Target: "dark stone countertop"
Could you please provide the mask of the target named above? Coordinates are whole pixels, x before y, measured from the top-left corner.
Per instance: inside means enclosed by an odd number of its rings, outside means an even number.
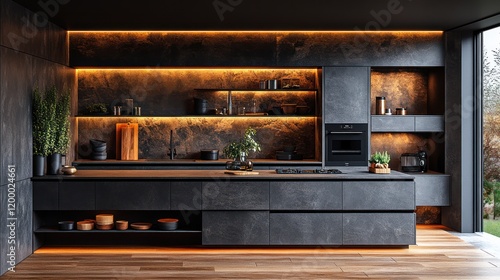
[[[233,175],[225,174],[225,169],[195,170],[79,170],[73,175],[58,175],[35,177],[32,178],[33,181],[61,180],[98,180],[102,181],[109,180],[118,180],[122,179],[129,180],[330,180],[334,181],[343,180],[373,181],[396,180],[414,180],[414,176],[402,173],[397,171],[393,171],[389,174],[379,174],[369,173],[366,167],[336,167],[344,173],[340,174],[278,174],[273,170],[255,170],[260,174],[244,175]]]

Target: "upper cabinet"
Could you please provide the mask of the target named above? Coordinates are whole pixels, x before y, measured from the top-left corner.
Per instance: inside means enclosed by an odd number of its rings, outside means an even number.
[[[324,101],[325,123],[368,123],[369,114],[370,80],[370,69],[367,67],[325,67],[323,72],[324,74],[324,88],[323,86]]]

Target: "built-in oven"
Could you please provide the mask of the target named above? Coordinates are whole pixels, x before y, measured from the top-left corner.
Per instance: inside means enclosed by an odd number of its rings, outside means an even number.
[[[325,146],[326,153],[325,160],[325,165],[330,166],[368,166],[368,124],[325,124],[325,133],[326,131]]]

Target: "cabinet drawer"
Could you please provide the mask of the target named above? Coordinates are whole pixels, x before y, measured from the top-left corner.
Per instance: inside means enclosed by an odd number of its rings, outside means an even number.
[[[342,182],[301,181],[297,182],[286,181],[270,182],[270,210],[342,210]]]
[[[202,182],[202,210],[269,210],[269,182],[245,181],[215,181],[211,182]]]
[[[415,132],[414,118],[413,116],[371,116],[371,131],[374,132]]]
[[[342,245],[342,213],[270,213],[270,245]]]
[[[418,132],[443,132],[444,130],[444,117],[442,116],[415,116],[415,131]]]
[[[345,213],[343,216],[343,245],[412,245],[416,244],[416,222],[414,213]]]
[[[435,176],[429,175],[415,175],[416,206],[450,206],[449,181],[449,175],[439,175]]]
[[[201,182],[191,181],[172,181],[170,188],[170,206],[171,210],[179,210],[183,211],[194,210],[201,210]]]
[[[129,181],[114,181],[112,182],[99,182],[96,186],[96,206],[97,210],[170,210],[170,182],[153,182],[145,181],[141,182]]]
[[[95,210],[95,183],[91,182],[60,182],[59,185],[59,210]]]
[[[415,210],[415,189],[414,182],[410,181],[367,181],[363,182],[343,182],[343,210]]]
[[[204,211],[202,217],[202,245],[269,245],[269,211]]]
[[[58,193],[59,195],[58,186],[58,182],[33,182],[33,210],[59,210],[59,202]]]

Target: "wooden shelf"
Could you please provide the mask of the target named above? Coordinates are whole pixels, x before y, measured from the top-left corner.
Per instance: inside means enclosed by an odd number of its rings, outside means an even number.
[[[318,91],[318,89],[295,88],[291,89],[253,89],[233,88],[197,88],[193,90],[200,91],[230,91],[259,92],[267,92],[265,91],[274,92],[278,91],[287,92],[287,91],[294,92],[298,92],[302,91],[306,92],[311,91]]]
[[[60,230],[54,227],[42,227],[34,231],[34,233],[64,233],[64,234],[68,233],[72,234],[91,233],[103,234],[108,233],[121,233],[125,234],[130,233],[155,233],[174,234],[179,233],[177,234],[192,233],[201,233],[201,230],[184,230],[180,229],[171,231],[153,229],[147,230],[136,230],[130,228],[126,230],[115,230],[117,229],[109,230],[96,230],[98,229],[90,230],[76,230],[78,229],[70,230]]]
[[[184,117],[199,118],[217,118],[238,117],[242,117],[249,118],[247,117],[256,118],[266,118],[275,117],[279,118],[288,117],[317,117],[311,114],[303,115],[292,114],[288,115],[255,115],[249,114],[247,115],[168,115],[170,116],[162,115],[143,115],[139,116],[135,115],[78,115],[74,117],[91,118],[180,118]]]

